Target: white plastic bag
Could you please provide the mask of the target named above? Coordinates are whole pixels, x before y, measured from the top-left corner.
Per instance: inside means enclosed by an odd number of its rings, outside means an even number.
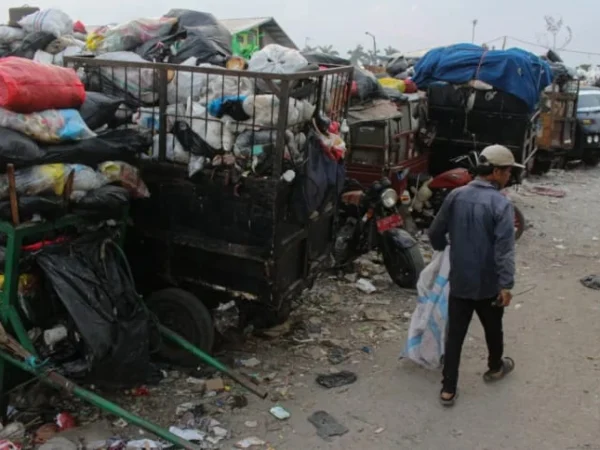
[[[298,50],[288,48],[275,44],[270,44],[253,54],[248,64],[249,71],[279,74],[285,74],[294,73],[300,71],[308,66],[308,62]]]
[[[421,273],[417,284],[418,302],[410,323],[407,342],[401,356],[410,359],[418,364],[430,369],[439,369],[442,364],[446,341],[448,317],[448,302],[450,290],[450,284],[448,279],[450,271],[450,245],[444,251],[434,253],[432,260]]]
[[[14,42],[21,41],[25,36],[25,31],[20,28],[12,27],[5,25],[0,25],[0,43],[5,44],[9,44]]]
[[[181,119],[189,124],[193,131],[214,149],[219,150],[224,148],[224,139],[228,147],[224,149],[230,151],[234,141],[228,128],[218,119],[209,115],[205,107],[198,103],[193,102],[189,97],[185,114]]]
[[[277,96],[268,94],[263,95],[249,96],[244,100],[243,105],[244,112],[249,116],[255,119],[248,121],[256,125],[266,127],[276,127],[278,122],[278,117],[280,106],[280,102]],[[288,113],[287,126],[298,125],[311,119],[316,108],[314,105],[305,100],[290,99],[288,109]]]
[[[42,50],[37,50],[34,55],[33,60],[45,64],[50,64],[65,67],[64,60],[64,56],[73,56],[77,55],[81,53],[81,48],[77,46],[71,46],[56,54],[52,54]]]
[[[73,33],[73,20],[65,13],[58,9],[45,9],[26,16],[17,23],[28,33],[39,32],[45,32],[50,33],[57,37],[57,38],[64,35],[69,35]]]
[[[170,133],[166,133],[166,159],[173,162],[187,164],[190,162],[190,153],[186,151],[179,141],[176,136]],[[153,136],[152,159],[158,159],[159,155],[159,135]]]
[[[66,167],[67,174],[74,171],[73,180],[73,191],[81,191],[85,192],[99,188],[109,183],[109,181],[107,177],[101,173],[96,171],[90,167],[80,164],[71,164]]]
[[[153,69],[124,68],[112,67],[102,67],[101,73],[104,80],[112,84],[118,89],[126,92],[144,103],[155,103],[158,99],[158,81],[155,77],[155,73]],[[135,53],[123,51],[119,52],[107,53],[100,55],[94,59],[99,60],[123,61],[130,62],[139,62],[148,63],[143,58]]]

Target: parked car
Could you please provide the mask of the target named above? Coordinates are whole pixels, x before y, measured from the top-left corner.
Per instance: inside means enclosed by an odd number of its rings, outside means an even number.
[[[600,162],[600,88],[596,87],[581,87],[579,92],[577,106],[577,127],[575,147],[566,157],[570,160],[582,160],[586,165],[593,166],[597,166]]]

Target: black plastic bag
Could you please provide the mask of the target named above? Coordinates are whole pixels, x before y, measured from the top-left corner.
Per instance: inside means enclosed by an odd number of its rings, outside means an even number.
[[[141,57],[149,61],[158,62],[171,62],[171,50],[170,46],[176,42],[185,39],[188,33],[184,30],[172,35],[153,38],[138,47],[135,51]]]
[[[204,37],[206,42],[210,43],[213,49],[217,52],[226,55],[231,55],[232,51],[231,45],[232,41],[232,36],[228,29],[211,14],[192,10],[182,9],[171,9],[164,17],[174,17],[178,19],[177,28],[178,32],[184,30],[188,31],[188,36],[192,34]]]
[[[66,206],[64,200],[59,197],[49,196],[45,197],[37,196],[19,196],[18,201],[19,216],[22,222],[31,220],[34,215],[38,214],[47,220],[53,220],[65,214],[66,210]],[[10,201],[0,201],[0,220],[12,220]]]
[[[45,49],[50,43],[57,38],[53,34],[44,32],[33,32],[25,37],[18,48],[17,48],[12,52],[11,56],[24,57],[22,58],[33,59],[36,51]]]
[[[149,372],[149,316],[141,301],[127,272],[120,252],[107,233],[100,233],[93,235],[86,235],[73,242],[46,247],[36,255],[36,260],[57,296],[68,312],[85,344],[87,359],[91,366],[91,379],[98,384],[115,385],[135,385],[145,381]]]
[[[308,134],[304,152],[308,158],[294,182],[291,207],[298,222],[304,224],[308,222],[311,216],[330,201],[334,202],[344,186],[345,172],[343,161],[339,163],[328,158],[322,149],[320,141],[317,135],[312,131]]]
[[[164,17],[174,17],[179,20],[176,26],[176,35],[185,31],[185,37],[176,45],[177,49],[176,53],[171,55],[169,62],[178,64],[192,57],[196,57],[199,63],[208,63],[221,66],[224,66],[228,58],[232,53],[231,45],[232,37],[227,28],[223,25],[211,14],[191,10],[181,9],[172,9]]]
[[[0,127],[0,171],[4,172],[7,164],[14,164],[16,168],[24,167],[33,163],[43,157],[44,153],[40,148],[37,143],[27,136],[21,133],[4,127]]]
[[[91,166],[95,166],[102,162],[110,160],[118,160],[132,163],[135,159],[137,154],[146,152],[151,145],[146,138],[139,134],[136,130],[130,129],[119,129],[100,134],[96,137],[79,141],[46,146],[42,147],[45,152],[43,157],[36,164],[62,163],[81,164]]]
[[[408,61],[402,56],[394,58],[389,61],[386,66],[386,71],[390,76],[394,77],[399,74],[407,70],[409,66]]]
[[[373,74],[365,70],[355,66],[354,71],[354,78],[358,91],[358,98],[362,101],[377,99],[386,99],[388,98],[382,86]]]
[[[308,52],[302,52],[302,55],[306,58],[309,63],[320,65],[329,65],[348,66],[352,65],[350,61],[344,58],[337,56],[325,54],[317,51],[312,51]]]
[[[119,186],[108,185],[90,191],[76,203],[75,210],[90,210],[94,212],[120,212],[120,209],[129,202],[130,198],[129,191]]]
[[[179,121],[174,123],[173,133],[184,149],[194,155],[207,157],[208,158],[212,158],[215,154],[215,152],[210,145],[206,142],[195,132],[191,128],[186,122]]]
[[[87,125],[92,130],[96,130],[109,123],[115,118],[115,114],[119,107],[123,103],[122,99],[97,92],[86,92],[86,98],[79,110],[81,116]]]

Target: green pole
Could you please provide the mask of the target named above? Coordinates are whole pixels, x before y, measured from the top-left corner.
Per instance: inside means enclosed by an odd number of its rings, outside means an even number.
[[[163,335],[190,352],[209,365],[215,368],[226,375],[262,399],[266,398],[268,394],[266,391],[252,384],[250,380],[245,379],[241,374],[238,374],[226,366],[216,359],[212,357],[195,346],[175,332],[164,326],[159,324],[159,330]]]
[[[53,386],[65,389],[69,392],[99,408],[124,419],[129,423],[138,426],[179,447],[186,450],[202,450],[200,447],[185,440],[156,425],[137,416],[96,394],[81,387],[67,379],[53,370],[43,372],[39,372],[30,366],[0,350],[0,357],[21,369],[34,375],[44,382]]]

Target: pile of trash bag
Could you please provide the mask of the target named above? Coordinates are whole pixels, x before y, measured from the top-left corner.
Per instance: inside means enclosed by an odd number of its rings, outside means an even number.
[[[133,164],[138,154],[147,151],[151,143],[135,129],[108,129],[108,125],[115,117],[123,100],[100,93],[87,93],[82,82],[73,69],[49,65],[17,57],[7,57],[0,63],[0,82],[4,87],[0,92],[0,211],[9,211],[9,181],[6,172],[8,163],[15,167],[15,187],[21,220],[29,220],[37,215],[43,218],[53,218],[55,213],[64,211],[64,202],[82,203],[87,211],[93,203],[101,209],[108,204],[114,205],[114,189],[107,193],[105,187],[110,186],[120,189],[121,205],[132,199],[149,197],[149,192]],[[68,196],[64,195],[68,184],[72,190]],[[53,85],[52,91],[46,88],[49,82]],[[10,215],[3,215],[2,219],[9,219]],[[73,181],[71,186],[68,182],[71,176]]]
[[[86,29],[81,22],[75,22],[61,9],[52,9],[38,10],[21,18],[18,22],[7,25],[0,25],[0,57],[16,56],[29,59],[48,64],[64,65],[64,56],[76,56],[85,50]]]

